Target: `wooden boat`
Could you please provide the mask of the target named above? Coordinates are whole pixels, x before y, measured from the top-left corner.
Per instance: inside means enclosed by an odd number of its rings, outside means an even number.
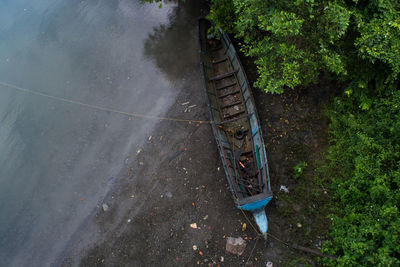
[[[262,234],[266,237],[268,228],[268,223],[264,208],[272,198],[266,153],[256,109],[250,86],[236,51],[228,36],[219,29],[219,36],[214,36],[207,31],[213,26],[208,20],[201,18],[199,22],[199,38],[201,67],[204,78],[204,85],[207,95],[208,105],[213,123],[212,127],[224,168],[233,196],[236,207],[242,210],[251,211]]]

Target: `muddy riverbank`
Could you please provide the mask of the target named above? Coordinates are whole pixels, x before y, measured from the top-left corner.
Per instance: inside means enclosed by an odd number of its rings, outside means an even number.
[[[137,148],[137,156],[127,159],[125,172],[116,179],[115,191],[104,200],[108,208],[99,207],[92,217],[94,226],[82,231],[81,241],[94,230],[101,237],[97,243],[82,247],[78,244],[79,250],[72,249],[62,261],[64,266],[78,264],[85,266],[237,266],[248,264],[252,266],[264,266],[269,260],[276,266],[292,266],[298,264],[318,265],[317,257],[286,247],[282,242],[295,243],[316,249],[320,247],[328,225],[326,216],[329,211],[329,192],[322,182],[315,181],[314,162],[320,158],[327,145],[327,122],[323,115],[324,102],[329,101],[334,89],[330,83],[323,83],[298,90],[289,90],[281,95],[270,95],[253,89],[267,149],[272,188],[275,198],[266,209],[270,225],[270,238],[266,241],[259,238],[252,226],[253,222],[250,214],[243,214],[234,207],[210,126],[206,124],[161,121],[149,136],[146,145]],[[182,53],[195,59],[185,66],[183,73],[181,66],[176,66],[179,57],[169,59],[168,54],[164,54],[164,58],[159,66],[170,77],[179,78],[182,84],[176,102],[168,112],[167,117],[209,120],[198,63],[196,22],[195,15],[191,17],[154,32],[154,40],[162,41],[169,36],[184,35],[182,22],[191,24],[191,32],[177,42],[177,49],[169,53]],[[247,241],[247,248],[242,256],[231,255],[224,250],[227,236],[242,237]],[[255,68],[251,60],[242,58],[250,83],[256,79]],[[294,178],[293,167],[300,162],[307,162],[308,166],[299,178]],[[280,190],[281,184],[288,188],[289,194]],[[193,223],[198,224],[196,229],[189,227]],[[243,222],[247,224],[246,230],[242,231]],[[147,51],[157,51],[157,45]]]

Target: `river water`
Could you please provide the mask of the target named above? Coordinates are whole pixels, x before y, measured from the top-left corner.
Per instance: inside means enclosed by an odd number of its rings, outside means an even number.
[[[145,49],[158,40],[156,31],[168,26],[176,11],[177,3],[168,3],[159,8],[157,4],[143,4],[136,0],[42,0],[38,1],[18,0],[0,0],[0,257],[2,266],[43,266],[55,264],[67,245],[73,243],[72,237],[89,215],[100,208],[106,195],[111,191],[119,173],[125,168],[127,161],[132,161],[135,152],[151,133],[158,121],[139,119],[124,115],[69,103],[44,96],[49,95],[125,112],[162,116],[174,102],[182,84],[175,74],[181,70],[175,69],[174,60],[168,53],[171,47],[179,47],[178,36],[171,35],[162,45],[150,53]],[[181,67],[193,58],[180,57]],[[39,92],[43,95],[32,94],[16,88]]]

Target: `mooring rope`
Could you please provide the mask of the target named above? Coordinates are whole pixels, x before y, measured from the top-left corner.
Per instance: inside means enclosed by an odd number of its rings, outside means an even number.
[[[73,100],[66,98],[56,96],[47,94],[42,92],[32,90],[24,88],[11,84],[3,82],[0,82],[0,85],[6,87],[14,89],[19,91],[52,99],[76,105],[87,107],[93,109],[109,112],[125,115],[132,117],[148,119],[153,119],[167,121],[171,121],[191,123],[197,123],[201,124],[205,123],[209,124],[213,124],[216,122],[212,121],[200,120],[185,119],[166,117],[156,116],[144,114],[127,112],[114,109],[85,103],[78,101]]]

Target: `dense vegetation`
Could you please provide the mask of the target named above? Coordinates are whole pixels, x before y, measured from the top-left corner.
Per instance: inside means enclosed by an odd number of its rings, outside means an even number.
[[[245,55],[253,57],[257,66],[259,77],[255,86],[271,93],[281,93],[285,90],[318,82],[321,71],[328,74],[330,78],[341,82],[345,88],[341,96],[336,98],[328,113],[332,142],[327,155],[325,172],[332,184],[332,188],[337,199],[340,212],[330,216],[332,223],[330,234],[324,246],[324,251],[338,256],[337,262],[326,260],[327,264],[334,266],[400,266],[400,188],[400,91],[398,87],[398,79],[400,71],[400,1],[377,0],[365,1],[336,1],[290,0],[286,1],[244,0],[213,0],[209,17],[215,24],[242,41],[241,48]]]

